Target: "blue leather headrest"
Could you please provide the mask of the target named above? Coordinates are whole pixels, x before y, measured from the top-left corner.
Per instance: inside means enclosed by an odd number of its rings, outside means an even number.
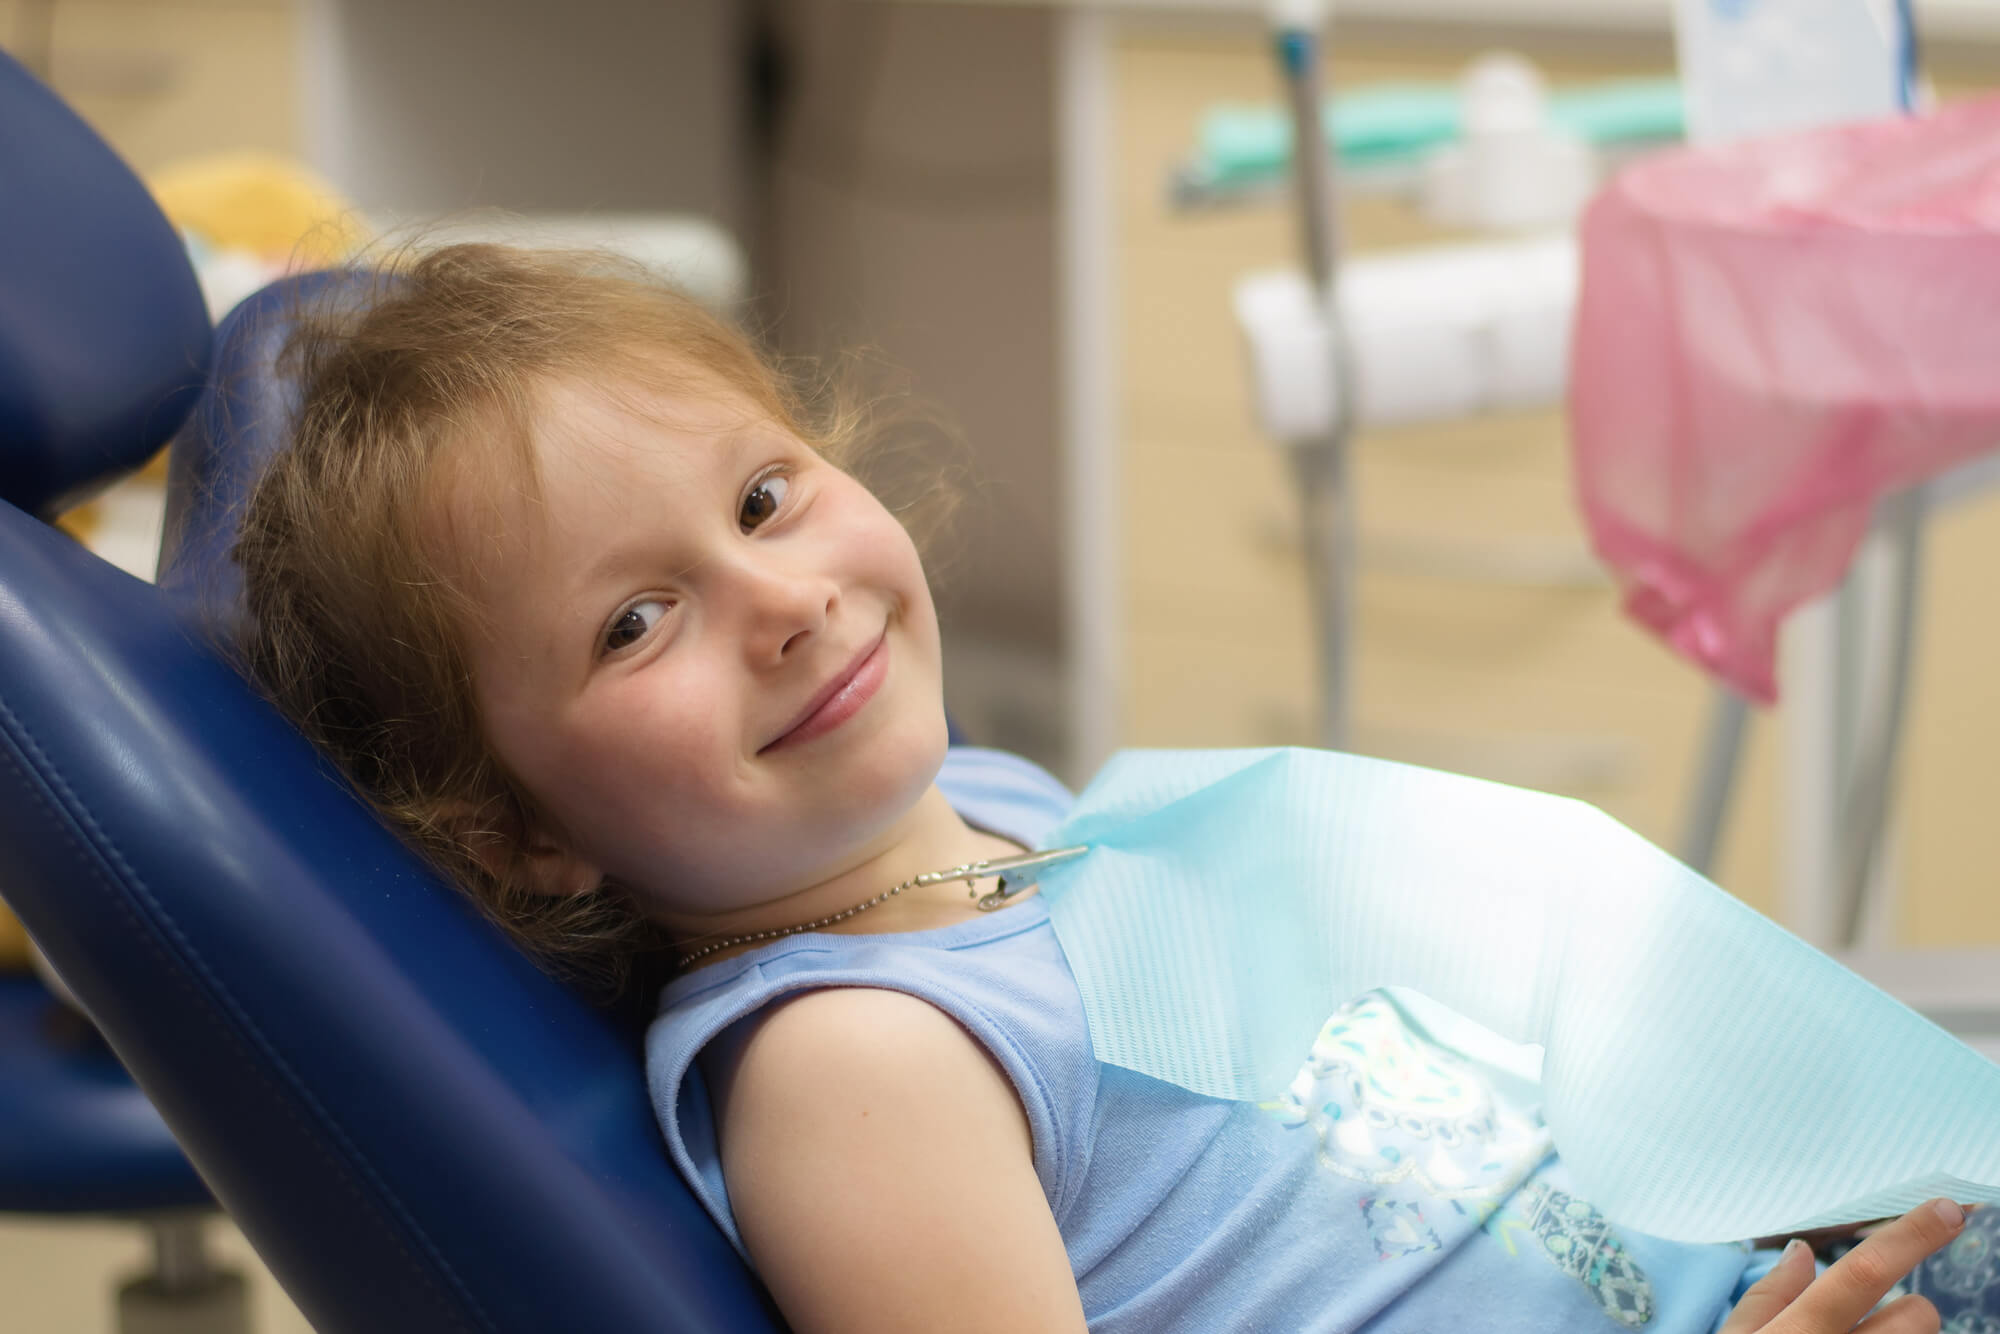
[[[242,609],[242,574],[230,556],[250,495],[270,460],[287,444],[299,387],[278,373],[277,362],[299,314],[307,309],[328,310],[365,300],[377,281],[363,272],[337,270],[296,276],[275,282],[241,303],[216,330],[214,370],[174,444],[169,460],[167,503],[157,582],[181,612],[212,631],[233,637]]]
[[[775,1330],[754,1282],[670,1166],[652,1116],[634,1032],[540,972],[397,841],[322,765],[315,752],[169,611],[160,596],[18,510],[0,503],[0,889],[90,1011],[224,1204],[317,1327],[331,1331]]]
[[[39,516],[53,516],[136,468],[166,443],[189,409],[207,368],[210,323],[183,245],[135,175],[55,95],[4,54],[0,54],[0,462],[0,498]]]

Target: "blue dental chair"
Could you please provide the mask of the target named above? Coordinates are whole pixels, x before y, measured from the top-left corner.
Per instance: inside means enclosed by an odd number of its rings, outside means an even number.
[[[645,1001],[600,1009],[536,969],[403,847],[222,659],[212,638],[230,622],[236,590],[226,551],[247,487],[279,438],[286,397],[269,364],[295,288],[336,296],[324,274],[266,291],[223,323],[208,372],[209,329],[178,241],[129,173],[40,85],[0,55],[0,643],[0,889],[214,1192],[318,1331],[780,1331],[776,1311],[668,1163],[647,1101],[639,1043]],[[160,587],[129,578],[50,528],[43,519],[139,464],[185,415],[175,449]]]

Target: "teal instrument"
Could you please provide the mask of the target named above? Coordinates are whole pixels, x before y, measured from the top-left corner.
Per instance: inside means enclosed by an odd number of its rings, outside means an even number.
[[[1368,86],[1327,102],[1322,115],[1328,141],[1344,167],[1360,170],[1412,162],[1431,149],[1458,139],[1460,132],[1459,91],[1454,85],[1409,83]],[[1550,121],[1600,148],[1674,141],[1683,135],[1682,97],[1677,79],[1623,80],[1552,91],[1549,100]],[[1294,130],[1290,119],[1281,107],[1223,104],[1208,110],[1199,124],[1195,172],[1205,187],[1224,189],[1280,180],[1288,173]]]
[[[1897,1214],[1933,1196],[2000,1203],[2000,1068],[1593,808],[1571,800],[1377,760],[1312,750],[1123,752],[1109,763],[1045,846],[1090,845],[1090,854],[1040,870],[1042,892],[1080,988],[1098,1059],[1220,1098],[1263,1100],[1287,1086],[1324,1019],[1350,998],[1382,986],[1407,987],[1511,1043],[1541,1046],[1543,1107],[1554,1140],[1583,1192],[1615,1222],[1668,1239],[1717,1242]]]

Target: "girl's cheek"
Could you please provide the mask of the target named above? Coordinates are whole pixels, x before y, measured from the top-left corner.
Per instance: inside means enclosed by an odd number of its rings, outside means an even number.
[[[714,672],[680,662],[670,667],[663,662],[633,677],[626,697],[605,721],[609,743],[643,748],[647,753],[666,759],[696,759],[716,745],[740,710]]]

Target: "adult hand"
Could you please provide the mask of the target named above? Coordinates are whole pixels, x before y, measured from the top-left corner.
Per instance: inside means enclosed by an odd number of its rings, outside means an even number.
[[[1925,1299],[1912,1293],[1874,1310],[1886,1293],[1923,1260],[1955,1239],[1963,1228],[1964,1210],[1950,1201],[1936,1199],[1879,1228],[1824,1273],[1816,1275],[1810,1247],[1801,1242],[1790,1246],[1777,1266],[1743,1296],[1719,1334],[1906,1334],[1937,1334],[1940,1323],[1936,1309]]]

